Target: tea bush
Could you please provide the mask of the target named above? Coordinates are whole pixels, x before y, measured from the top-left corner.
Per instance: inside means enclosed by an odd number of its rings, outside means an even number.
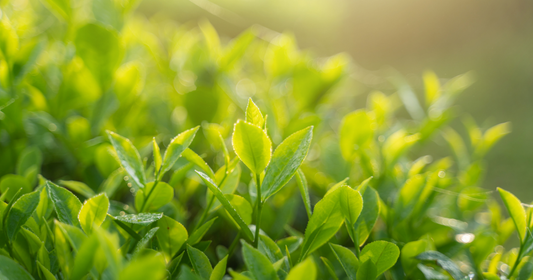
[[[467,140],[448,125],[459,114],[452,101],[473,82],[469,73],[445,81],[428,71],[423,76],[425,103],[421,103],[414,87],[398,74],[389,74],[389,81],[374,73],[361,73],[343,54],[321,59],[298,49],[292,36],[255,27],[230,40],[222,39],[207,21],[196,26],[179,25],[158,15],[148,19],[132,13],[137,1],[12,0],[0,2],[0,155],[0,279],[290,279],[530,279],[533,269],[530,257],[533,245],[531,208],[507,191],[498,188],[506,212],[482,185],[485,153],[510,130],[508,122],[481,130],[472,119],[462,115]],[[423,153],[443,148],[445,142],[453,155],[435,159]],[[520,244],[518,248],[503,248],[515,230]],[[371,91],[362,109],[355,93]],[[366,78],[380,81],[374,87],[388,93],[370,90]]]

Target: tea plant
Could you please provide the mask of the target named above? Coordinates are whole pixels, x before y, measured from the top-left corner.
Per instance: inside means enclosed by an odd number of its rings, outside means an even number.
[[[136,1],[93,1],[18,0],[0,3],[0,175],[0,279],[290,279],[530,279],[533,271],[530,257],[533,246],[531,207],[503,189],[497,189],[507,213],[483,186],[484,156],[510,129],[508,122],[482,130],[469,116],[462,116],[467,140],[449,124],[458,114],[452,101],[473,82],[469,73],[445,81],[429,71],[423,74],[425,104],[419,101],[418,89],[399,74],[389,74],[377,84],[366,83],[343,54],[321,59],[299,50],[291,36],[253,27],[231,41],[221,38],[207,21],[197,27],[178,24],[157,15],[148,19],[133,13]],[[454,156],[434,159],[428,154],[447,145]],[[516,230],[519,248],[503,248]],[[355,93],[371,91],[362,109]]]

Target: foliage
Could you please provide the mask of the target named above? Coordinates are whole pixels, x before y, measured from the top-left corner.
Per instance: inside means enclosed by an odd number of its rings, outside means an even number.
[[[391,74],[385,92],[372,91],[362,109],[353,93],[363,86],[345,54],[320,59],[299,50],[290,34],[273,34],[253,27],[230,41],[221,38],[210,24],[204,21],[198,28],[177,24],[158,16],[148,19],[131,14],[137,2],[101,0],[75,2],[54,0],[0,1],[0,174],[0,278],[13,279],[395,279],[530,279],[533,269],[530,257],[533,247],[531,207],[503,189],[498,190],[510,218],[504,219],[500,205],[481,188],[485,168],[483,158],[493,145],[510,130],[508,122],[483,130],[471,119],[464,116],[468,142],[449,125],[458,114],[452,102],[472,82],[469,73],[445,81],[429,71],[423,75],[425,103],[421,103],[412,86],[399,74]],[[445,143],[454,155],[433,161],[423,148]],[[516,228],[520,246],[506,251],[503,246]]]

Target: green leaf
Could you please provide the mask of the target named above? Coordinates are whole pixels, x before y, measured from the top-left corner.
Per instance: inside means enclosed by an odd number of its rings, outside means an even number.
[[[224,276],[226,273],[227,262],[228,256],[226,255],[223,259],[219,261],[219,262],[214,268],[209,278],[209,280],[222,280]]]
[[[144,248],[153,237],[159,229],[159,227],[155,227],[151,229],[141,238],[143,239],[139,240],[134,250],[134,253],[132,254],[136,255]]]
[[[43,276],[43,279],[46,280],[56,280],[55,276],[44,266],[38,261],[36,261],[36,263],[38,266]]]
[[[411,275],[415,271],[418,261],[414,258],[418,255],[428,250],[429,246],[428,241],[421,239],[421,240],[410,242],[404,245],[401,251],[401,263],[404,270],[407,275]]]
[[[307,155],[311,143],[313,132],[313,127],[311,126],[291,135],[284,140],[276,149],[273,155],[272,160],[267,169],[261,186],[262,196],[262,200],[265,201],[271,196],[278,192],[292,177],[297,171]]]
[[[240,165],[237,165],[231,172],[225,175],[221,175],[225,172],[225,166],[222,167],[217,171],[216,176],[217,179],[222,176],[226,176],[226,177],[220,186],[220,189],[223,194],[233,194],[237,188],[239,184],[241,176],[242,171]],[[217,200],[215,200],[210,210],[211,211],[219,207],[221,203]],[[213,196],[213,192],[207,192],[207,197],[206,201],[210,201]],[[236,161],[240,161],[237,158]],[[218,182],[219,180],[215,181]]]
[[[353,252],[347,248],[343,247],[343,246],[330,243],[330,247],[336,257],[340,263],[346,273],[350,279],[355,280],[356,278],[356,273],[359,267],[359,262],[357,258]]]
[[[181,155],[189,146],[193,140],[199,128],[199,125],[193,128],[185,131],[181,133],[172,139],[169,145],[164,154],[163,159],[161,176],[166,172],[172,168],[172,167]]]
[[[374,280],[378,275],[376,266],[372,261],[371,259],[367,259],[364,261],[362,260],[359,268],[356,275],[357,279]]]
[[[93,226],[99,227],[105,219],[107,212],[109,208],[109,200],[106,194],[102,193],[89,199],[85,201],[80,211],[78,216],[81,226],[85,233],[90,234],[92,231]]]
[[[210,144],[217,150],[222,150],[222,151],[224,155],[224,161],[226,166],[230,165],[228,164],[230,159],[228,150],[221,132],[223,129],[221,125],[209,123],[205,123],[202,125],[204,133]]]
[[[188,266],[184,265],[182,265],[180,269],[180,274],[179,274],[177,279],[180,280],[199,280],[204,279],[194,274],[194,272]]]
[[[346,186],[343,186],[338,188],[334,191],[327,195],[315,205],[314,212],[310,219],[305,231],[305,235],[300,260],[302,260],[315,250],[319,248],[335,235],[342,225],[344,221],[344,217],[341,210],[340,203],[340,195],[344,192],[343,188],[350,188]]]
[[[400,252],[399,248],[395,244],[385,241],[375,241],[365,246],[361,252],[360,262],[363,263],[367,261],[367,260],[371,260],[376,267],[377,275],[380,275],[387,270],[393,266],[396,262],[399,256]]]
[[[54,13],[54,15],[60,19],[67,21],[67,22],[70,21],[72,13],[71,1],[69,0],[42,0],[43,4]]]
[[[74,251],[78,251],[81,246],[87,238],[86,236],[80,228],[70,225],[62,223],[56,220],[55,223],[56,227],[57,227],[62,231],[66,238],[69,243],[74,250]]]
[[[19,175],[12,174],[8,174],[4,176],[0,182],[0,190],[5,199],[12,201],[18,191],[21,190],[20,195],[28,193],[32,191],[32,188],[25,178]]]
[[[285,280],[315,280],[317,277],[317,271],[316,266],[312,258],[310,257],[304,261],[300,263],[291,269]]]
[[[350,230],[353,230],[354,225],[358,218],[362,210],[363,206],[363,200],[359,192],[353,189],[346,187],[347,188],[342,188],[342,192],[339,197],[340,201],[341,210],[344,216]]]
[[[167,274],[164,256],[160,255],[149,255],[134,259],[120,272],[119,280],[135,280],[158,279],[164,279]]]
[[[338,278],[335,273],[335,269],[334,269],[332,264],[327,258],[323,257],[321,257],[321,259],[326,267],[329,273],[334,280],[338,280]]]
[[[211,227],[214,222],[217,218],[218,217],[215,217],[202,225],[202,226],[195,230],[190,236],[187,241],[187,244],[190,244],[191,246],[199,242],[200,242],[203,237]]]
[[[139,211],[146,211],[148,212],[157,210],[168,203],[171,202],[174,196],[174,189],[168,184],[164,182],[159,181],[154,188],[154,182],[147,183],[144,189],[138,190],[135,196],[135,208]],[[149,193],[151,195],[146,202],[146,197]]]
[[[178,251],[186,241],[188,239],[188,235],[187,231],[183,225],[175,220],[167,216],[163,216],[158,222],[157,224],[160,229],[157,231],[156,235],[159,241],[159,244],[162,252],[166,255],[167,259],[173,257]]]
[[[252,216],[253,208],[249,202],[244,198],[238,195],[230,194],[226,194],[224,195],[231,205],[237,212],[244,222],[248,225],[252,222]],[[233,218],[232,219],[236,222]],[[239,225],[238,222],[237,225]]]
[[[261,174],[269,163],[271,158],[272,146],[271,142],[265,131],[257,126],[240,120],[235,124],[232,142],[235,152],[242,162],[255,174]]]
[[[268,257],[271,263],[274,263],[278,261],[283,258],[283,255],[280,248],[279,247],[271,238],[265,235],[261,234],[260,233],[260,237],[258,246],[258,250],[263,254]]]
[[[246,242],[242,242],[243,247],[242,250],[243,257],[246,265],[249,270],[253,275],[256,280],[275,280],[279,279],[275,270],[272,264],[267,257],[263,255],[260,251],[254,248]]]
[[[520,271],[516,280],[528,280],[533,272],[533,264],[531,261],[527,261],[521,268]]]
[[[208,280],[213,270],[210,262],[206,255],[201,251],[189,245],[187,245],[187,252],[195,273],[204,279]]]
[[[367,188],[362,197],[363,201],[363,208],[357,220],[353,226],[357,241],[359,246],[363,245],[369,236],[378,218],[380,210],[379,196],[376,190],[372,188]]]
[[[102,91],[106,91],[112,81],[115,71],[118,67],[122,57],[121,52],[120,41],[117,33],[114,31],[98,24],[90,23],[79,28],[76,33],[74,41],[76,49],[76,54],[83,60],[84,64],[90,71],[99,83]]]
[[[340,127],[340,149],[345,160],[352,161],[355,154],[358,150],[363,148],[370,142],[373,137],[373,125],[365,109],[360,109],[345,116],[342,121]]]
[[[517,198],[511,193],[500,188],[498,190],[506,208],[507,208],[508,212],[514,223],[516,228],[519,235],[520,241],[523,242],[526,234],[527,225],[526,218],[526,213],[522,205],[521,201]]]
[[[85,184],[81,182],[75,181],[66,181],[60,180],[59,183],[64,186],[73,191],[87,198],[92,197],[96,195],[94,191],[88,186]]]
[[[2,255],[0,255],[0,278],[5,279],[28,280],[32,280],[34,279],[27,271],[14,261],[7,257]]]
[[[309,193],[308,184],[304,174],[299,168],[296,174],[296,178],[297,184],[299,188],[304,204],[308,217],[309,219],[312,215],[312,211]]]
[[[182,156],[188,161],[195,164],[198,167],[205,173],[207,174],[213,179],[215,178],[215,174],[209,166],[203,159],[202,157],[201,157],[193,151],[188,148],[183,151]]]
[[[146,179],[145,178],[143,166],[139,153],[130,140],[115,133],[110,131],[107,131],[110,141],[114,148],[116,152],[121,165],[135,183],[138,186],[142,188],[144,187]]]
[[[422,273],[427,280],[448,280],[451,278],[450,277],[431,267],[418,263],[417,267]],[[500,280],[499,276],[497,279]]]
[[[423,75],[423,78],[425,89],[426,105],[429,106],[436,102],[439,98],[441,94],[441,88],[440,83],[436,74],[432,71],[425,71]]]
[[[235,221],[239,226],[246,236],[251,240],[253,240],[253,235],[246,223],[241,217],[237,211],[231,204],[225,196],[212,180],[209,177],[209,176],[197,170],[196,172],[215,196],[220,202],[229,214]]]
[[[36,191],[31,193],[22,195],[21,197],[17,199],[11,208],[7,216],[5,227],[9,240],[12,241],[21,227],[31,216],[36,209],[39,203],[40,199],[40,191]]]
[[[78,198],[73,194],[69,191],[61,187],[60,187],[49,181],[46,182],[46,187],[48,190],[48,195],[53,203],[55,211],[56,211],[59,221],[66,224],[76,226],[80,226],[78,218],[79,213],[81,209],[82,205]]]
[[[154,222],[159,220],[163,217],[163,213],[140,213],[138,214],[129,214],[121,216],[114,216],[114,220],[115,219],[122,222],[134,224],[138,224],[143,226],[147,226]]]
[[[457,265],[453,261],[443,254],[439,252],[435,251],[428,251],[418,255],[416,258],[420,260],[427,261],[436,261],[438,265],[442,267],[445,270],[456,280],[464,279],[465,277]]]
[[[162,165],[162,159],[159,146],[156,141],[154,136],[152,143],[153,147],[153,149],[154,167],[154,176],[157,176],[158,172],[159,172]]]
[[[253,124],[261,128],[264,126],[265,120],[260,110],[257,106],[252,100],[250,97],[246,108],[246,112],[245,121],[249,123]]]
[[[74,280],[83,279],[90,271],[94,264],[94,259],[99,248],[99,241],[96,235],[93,234],[82,243],[78,251],[74,260],[73,271],[72,269],[71,279]]]

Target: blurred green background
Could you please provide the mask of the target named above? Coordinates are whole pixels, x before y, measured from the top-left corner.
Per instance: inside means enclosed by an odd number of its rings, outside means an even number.
[[[416,0],[389,1],[379,0],[294,0],[290,1],[272,0],[194,0],[186,1],[152,0],[142,2],[137,11],[151,17],[160,14],[174,18],[177,22],[195,24],[197,20],[208,19],[223,37],[234,37],[250,26],[257,25],[276,32],[289,32],[294,34],[301,49],[307,49],[320,56],[328,56],[340,52],[347,52],[360,68],[353,70],[364,74],[356,76],[369,77],[358,81],[371,87],[381,72],[393,68],[407,77],[412,84],[422,86],[421,73],[428,68],[435,71],[439,77],[448,78],[473,70],[477,82],[457,99],[458,111],[468,113],[484,128],[506,121],[511,121],[513,132],[502,140],[487,156],[488,170],[483,187],[489,190],[502,187],[514,192],[524,201],[533,201],[533,192],[529,191],[533,184],[533,100],[533,1],[474,0],[470,1],[454,0],[438,1]],[[446,143],[438,141],[432,153],[445,155],[450,152]],[[463,135],[467,134],[459,118],[452,125]],[[364,107],[366,98],[356,98],[348,102],[358,102],[357,107]],[[363,86],[361,93],[368,93]]]

